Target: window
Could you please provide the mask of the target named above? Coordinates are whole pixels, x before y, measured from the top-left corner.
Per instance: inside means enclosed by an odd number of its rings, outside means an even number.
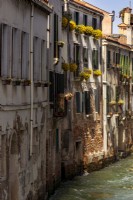
[[[84,92],[85,96],[85,112],[86,116],[88,113],[89,115],[91,111],[90,100],[90,91],[86,91]]]
[[[110,68],[111,66],[110,67],[111,63],[111,51],[108,50],[107,53],[107,68]]]
[[[47,61],[47,52],[46,43],[43,39],[41,42],[41,79],[42,81],[46,81],[47,79],[47,73],[46,69]]]
[[[120,64],[120,54],[118,53],[116,53],[116,64]]]
[[[80,92],[76,92],[75,94],[76,102],[76,113],[81,113],[82,111],[82,101]]]
[[[86,27],[87,25],[87,15],[83,15],[83,23]]]
[[[84,67],[87,67],[88,69],[88,49],[87,48],[83,48],[83,57]]]
[[[74,19],[75,22],[78,26],[79,22],[79,12],[75,12]]]
[[[11,76],[10,71],[11,73],[11,55],[12,49],[11,51],[12,41],[12,31],[11,27],[5,24],[2,24],[2,34],[1,49],[1,68],[0,75],[4,77],[9,77]]]
[[[21,78],[21,72],[22,74],[21,69],[21,35],[19,30],[15,28],[13,28],[12,31],[12,71],[11,73],[13,78]]]
[[[49,101],[52,102],[54,101],[54,74],[51,70],[49,73],[49,82],[51,83],[49,87]]]
[[[113,52],[113,64],[116,64],[117,53]]]
[[[100,91],[100,87],[98,87],[95,91],[95,106],[96,112],[98,112],[99,114],[100,110],[100,97],[99,99]]]
[[[60,152],[59,151],[59,129],[56,129],[56,153]]]
[[[107,115],[110,111],[110,108],[109,103],[111,100],[111,90],[110,86],[107,86]]]
[[[93,49],[92,54],[92,65],[93,69],[98,69],[98,50]]]
[[[41,39],[37,38],[39,37],[34,37],[34,48],[33,46],[34,50],[34,54],[33,65],[33,78],[35,82],[40,80],[41,78]]]
[[[80,46],[75,44],[74,47],[74,61],[77,65],[78,67],[75,73],[75,76],[78,76],[79,74],[79,70],[80,56]]]
[[[29,34],[28,34],[24,32],[22,32],[21,43],[21,53],[22,59],[21,57],[22,61],[22,67],[21,65],[22,71],[21,69],[22,75],[21,74],[22,78],[23,79],[29,79]]]
[[[97,29],[97,19],[96,18],[92,18],[92,25],[93,29]]]
[[[59,48],[57,43],[58,39],[58,15],[56,14],[54,14],[54,58],[59,58]]]

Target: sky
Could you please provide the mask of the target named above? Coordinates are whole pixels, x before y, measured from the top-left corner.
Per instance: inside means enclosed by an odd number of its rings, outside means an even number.
[[[113,23],[113,33],[118,33],[118,29],[117,25],[121,23],[121,19],[119,17],[119,10],[120,12],[123,8],[128,7],[131,5],[131,8],[133,8],[133,0],[84,0],[87,2],[102,9],[111,13],[114,9],[115,13],[115,21]]]

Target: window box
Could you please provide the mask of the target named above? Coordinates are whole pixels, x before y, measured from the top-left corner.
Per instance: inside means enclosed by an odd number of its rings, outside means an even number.
[[[21,79],[13,79],[12,82],[13,86],[20,86],[21,84]]]
[[[12,79],[8,77],[6,78],[2,78],[2,84],[5,85],[10,85],[12,81]]]
[[[42,85],[42,84],[39,80],[38,82],[34,82],[34,86],[37,87],[41,87]]]
[[[112,100],[113,101],[109,102],[110,107],[111,106],[116,105],[116,101]]]
[[[31,80],[22,80],[21,83],[22,86],[27,86],[31,85]]]
[[[65,43],[62,41],[58,41],[57,44],[59,47],[63,47]]]
[[[42,87],[49,87],[50,83],[48,82],[43,82],[41,83]]]
[[[117,103],[119,105],[123,105],[124,104],[124,100],[120,99]]]
[[[97,76],[101,76],[102,74],[103,73],[99,70],[94,70],[93,73],[93,75],[97,77]]]

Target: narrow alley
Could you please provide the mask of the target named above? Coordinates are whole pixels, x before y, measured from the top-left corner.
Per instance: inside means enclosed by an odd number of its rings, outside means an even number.
[[[133,155],[129,157],[113,164],[108,167],[96,172],[91,173],[86,176],[80,176],[76,177],[71,181],[66,182],[61,184],[61,186],[51,198],[50,200],[132,200],[133,198]]]

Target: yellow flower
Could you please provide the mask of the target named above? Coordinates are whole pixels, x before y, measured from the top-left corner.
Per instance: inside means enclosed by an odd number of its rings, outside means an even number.
[[[85,33],[88,35],[92,35],[93,31],[93,27],[89,26],[86,26]]]
[[[103,73],[99,70],[94,70],[93,73],[95,76],[101,76],[102,74]]]
[[[64,71],[68,71],[69,69],[69,64],[67,63],[62,63],[62,68]]]
[[[86,72],[83,71],[79,74],[82,79],[88,80],[90,78],[90,74]]]
[[[70,63],[69,65],[69,69],[71,72],[75,72],[77,70],[77,66],[76,63]]]
[[[74,30],[76,27],[76,23],[72,20],[70,20],[69,25],[69,27],[70,31]]]
[[[83,71],[89,74],[93,73],[92,72],[92,70],[86,67],[84,67]]]
[[[77,25],[76,28],[75,28],[78,33],[82,34],[86,31],[86,27],[85,26],[81,24],[82,25]]]
[[[97,39],[98,39],[102,37],[102,31],[98,29],[97,30],[93,30],[92,34],[96,40]]]

